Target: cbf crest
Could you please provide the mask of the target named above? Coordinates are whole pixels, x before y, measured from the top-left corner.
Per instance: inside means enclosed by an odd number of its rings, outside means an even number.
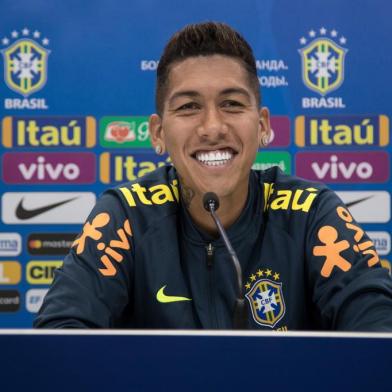
[[[341,46],[347,42],[345,37],[338,37],[338,31],[332,30],[329,34],[326,28],[321,28],[318,32],[311,30],[307,37],[301,37],[300,42],[304,47],[298,51],[301,55],[302,69],[302,76],[304,84],[310,89],[318,93],[323,96],[339,88],[344,80],[344,76],[345,56],[348,50]]]
[[[5,36],[2,40],[2,45],[10,45],[1,51],[4,59],[4,78],[5,82],[10,89],[26,97],[43,88],[47,80],[47,68],[49,51],[44,46],[49,45],[49,41],[46,37],[41,40],[41,33],[37,31],[31,33],[29,29],[25,28],[21,32],[15,31],[11,32],[11,39]],[[13,43],[10,42],[14,39]]]
[[[245,286],[245,287],[250,289],[245,295],[249,303],[253,318],[256,323],[260,325],[272,328],[283,318],[286,309],[283,294],[282,283],[263,278],[256,281],[256,275],[251,275],[250,281],[255,280],[253,287],[249,281]],[[273,275],[271,270],[267,269],[264,271],[260,270],[256,273],[259,277],[262,275],[274,277],[279,279],[279,274],[276,273]]]

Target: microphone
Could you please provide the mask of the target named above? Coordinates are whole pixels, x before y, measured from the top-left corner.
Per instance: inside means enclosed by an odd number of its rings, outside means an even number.
[[[226,248],[229,254],[235,269],[237,278],[237,296],[234,313],[233,321],[234,329],[247,329],[247,313],[246,311],[244,294],[242,286],[242,269],[237,256],[232,246],[221,222],[215,211],[219,208],[219,198],[214,192],[207,192],[203,197],[203,206],[211,215],[224,242]]]

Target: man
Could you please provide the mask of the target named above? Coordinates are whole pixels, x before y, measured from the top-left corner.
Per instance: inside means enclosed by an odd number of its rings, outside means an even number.
[[[218,213],[241,263],[247,313],[244,328],[275,330],[314,329],[337,330],[392,330],[392,281],[381,265],[372,243],[334,193],[324,186],[285,175],[276,168],[265,171],[250,171],[258,148],[267,144],[270,133],[268,109],[260,107],[259,87],[253,53],[246,41],[228,26],[220,23],[203,23],[188,26],[174,35],[166,47],[158,67],[156,100],[157,112],[150,117],[151,140],[157,154],[169,153],[174,166],[161,168],[137,181],[106,192],[98,202],[56,276],[35,323],[36,327],[74,328],[232,328],[237,290],[235,271],[214,222],[202,205],[205,192],[215,192],[221,202]]]

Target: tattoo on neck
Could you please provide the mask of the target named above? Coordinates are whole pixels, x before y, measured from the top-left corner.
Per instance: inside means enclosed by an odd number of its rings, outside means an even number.
[[[190,188],[184,185],[183,184],[180,188],[182,200],[186,208],[189,208],[192,200],[195,195],[195,192]]]

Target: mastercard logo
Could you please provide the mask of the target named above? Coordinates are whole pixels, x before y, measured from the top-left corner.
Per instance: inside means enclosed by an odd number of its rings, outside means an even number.
[[[33,249],[38,249],[42,248],[42,241],[38,240],[30,240],[28,244],[29,247]]]
[[[38,240],[33,240],[29,241],[29,247],[33,249],[38,249],[42,248],[42,241]]]

